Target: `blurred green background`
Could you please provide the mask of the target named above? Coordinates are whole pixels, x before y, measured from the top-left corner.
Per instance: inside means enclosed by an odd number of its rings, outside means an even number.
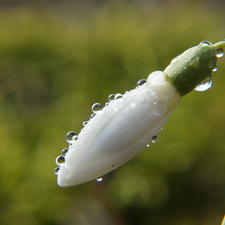
[[[103,182],[92,181],[77,187],[61,188],[57,185],[54,173],[55,159],[67,145],[64,138],[66,133],[71,130],[79,132],[82,127],[82,122],[89,119],[92,104],[96,102],[105,103],[110,93],[121,93],[134,88],[138,80],[146,77],[155,70],[164,70],[173,58],[188,48],[196,45],[203,40],[209,40],[214,43],[225,39],[225,1],[102,1],[39,1],[20,1],[0,1],[0,183],[0,224],[9,225],[115,225],[220,225],[225,209],[225,76],[225,57],[218,60],[218,71],[213,74],[213,87],[205,92],[193,92],[185,96],[159,135],[159,142],[146,149],[128,163],[103,177]]]

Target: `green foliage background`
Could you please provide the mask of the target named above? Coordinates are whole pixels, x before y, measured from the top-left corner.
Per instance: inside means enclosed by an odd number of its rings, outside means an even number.
[[[91,105],[96,102],[105,103],[110,93],[121,93],[134,88],[138,80],[146,77],[155,70],[163,70],[176,55],[204,40],[209,40],[215,43],[225,38],[224,16],[225,6],[204,1],[196,1],[132,2],[114,3],[110,1],[92,9],[81,5],[73,5],[69,7],[48,8],[25,6],[0,9],[0,167],[0,217],[1,224],[45,225],[78,224],[84,225],[119,224],[143,225],[147,224],[168,225],[199,225],[220,224],[225,210],[225,92],[224,88],[225,58],[218,59],[218,71],[213,74],[213,87],[204,93],[193,92],[185,96],[159,135],[159,142],[146,149],[127,164],[104,177],[101,183],[94,181],[76,187],[64,188],[58,187],[54,173],[55,159],[63,148],[67,147],[64,137],[67,132],[71,130],[78,132],[82,127],[82,122],[88,119],[91,113]]]

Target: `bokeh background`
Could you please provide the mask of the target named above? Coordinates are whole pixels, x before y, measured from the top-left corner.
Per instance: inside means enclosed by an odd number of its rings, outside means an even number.
[[[214,43],[225,38],[225,1],[174,1],[170,0],[158,1],[137,0],[129,1],[92,0],[80,1],[57,0],[29,1],[6,1],[0,0],[0,7],[0,223],[4,225],[145,225],[219,225],[225,212],[225,57],[218,60],[218,71],[213,73],[213,87],[205,92],[193,92],[185,96],[159,135],[159,142],[146,149],[128,163],[103,177],[103,182],[92,181],[77,187],[61,188],[57,185],[54,173],[55,159],[67,145],[64,136],[70,130],[80,133],[83,121],[88,120],[91,113],[91,105],[96,102],[105,103],[110,93],[122,93],[135,87],[138,80],[146,77],[155,70],[164,70],[173,58],[188,48],[196,45],[203,40],[209,40]]]

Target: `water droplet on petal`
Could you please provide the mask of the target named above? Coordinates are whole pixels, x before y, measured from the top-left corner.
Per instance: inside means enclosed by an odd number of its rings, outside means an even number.
[[[162,131],[164,129],[161,127],[160,126],[159,131]]]
[[[73,137],[78,135],[77,134],[77,133],[73,131],[71,131],[67,133],[65,138],[68,143],[71,144],[73,141]]]
[[[113,170],[115,170],[117,168],[115,164],[112,165]]]
[[[147,144],[146,147],[150,147],[150,144]]]
[[[205,80],[199,85],[195,88],[193,89],[200,92],[202,91],[205,91],[211,87],[212,85],[212,76],[211,76]]]
[[[92,119],[96,114],[94,112],[92,115],[91,113],[90,119]]]
[[[105,106],[109,105],[109,102],[107,102],[106,101]]]
[[[62,156],[65,156],[68,151],[68,149],[66,148],[61,151]]]
[[[171,64],[173,64],[177,62],[178,62],[178,56],[176,57],[173,59],[172,58]]]
[[[153,143],[157,143],[158,142],[158,138],[155,134],[151,139],[152,144]]]
[[[99,103],[94,103],[92,106],[92,112],[94,113],[98,112],[102,110],[102,105]]]
[[[86,126],[88,123],[88,121],[84,121],[83,124],[83,126]]]
[[[198,45],[208,46],[212,46],[213,44],[209,41],[203,41]]]
[[[167,103],[163,102],[165,101],[157,100],[159,101],[155,101],[153,105],[153,112],[157,115],[159,116],[165,114],[167,111],[167,107],[168,109]]]
[[[101,178],[97,178],[96,181],[100,182],[104,179]]]
[[[122,94],[118,93],[115,95],[115,99],[121,99],[123,97]]]
[[[113,101],[115,99],[115,95],[114,94],[110,94],[108,97],[109,102],[110,101]]]
[[[58,156],[56,159],[56,163],[57,165],[61,165],[61,164],[65,163],[65,157],[63,156]]]
[[[78,139],[78,135],[74,135],[72,138],[73,141],[77,141]],[[84,131],[84,129],[83,129],[80,131]],[[71,144],[72,144],[72,143],[71,142]]]
[[[59,167],[58,167],[54,169],[54,172],[57,176],[60,169]]]
[[[138,81],[136,87],[137,87],[141,86],[145,84],[147,80],[146,79],[142,79]]]
[[[77,182],[75,185],[76,186],[78,186]]]
[[[216,51],[216,57],[219,58],[224,56],[224,53],[223,48],[218,48]]]

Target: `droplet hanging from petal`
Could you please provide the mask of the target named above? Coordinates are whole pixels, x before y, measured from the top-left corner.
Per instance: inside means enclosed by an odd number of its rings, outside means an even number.
[[[97,178],[96,181],[100,182],[104,179],[101,178]]]
[[[158,136],[154,135],[151,139],[152,144],[153,143],[157,143],[158,141]]]

